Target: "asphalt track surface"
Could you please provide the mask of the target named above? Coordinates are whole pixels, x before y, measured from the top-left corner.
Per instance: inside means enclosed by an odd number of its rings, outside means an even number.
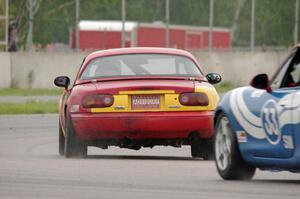
[[[216,172],[214,162],[191,158],[189,147],[178,148],[166,147],[157,147],[135,151],[112,147],[106,150],[89,147],[89,154],[87,159],[66,159],[58,155],[58,139],[57,135],[58,115],[34,115],[32,116],[0,116],[0,198],[8,199],[13,198],[87,198],[108,199],[112,198],[121,199],[132,199],[139,198],[148,199],[164,198],[181,199],[185,198],[222,199],[251,199],[255,198],[262,199],[279,199],[300,198],[300,174],[294,174],[287,172],[278,173],[257,171],[255,178],[251,181],[222,181]]]

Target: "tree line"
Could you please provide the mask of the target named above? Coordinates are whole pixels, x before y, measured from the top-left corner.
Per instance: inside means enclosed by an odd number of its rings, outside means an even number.
[[[293,38],[295,15],[295,0],[256,0],[255,25],[255,45],[262,47],[276,46],[285,47],[293,46]],[[75,0],[34,0],[37,7],[33,20],[34,24],[33,29],[33,41],[38,44],[45,45],[49,43],[69,43],[70,30],[74,29],[75,25]],[[234,23],[236,23],[236,28],[234,35],[233,46],[238,47],[249,47],[250,43],[251,11],[251,0],[245,0],[240,9],[239,14],[235,22],[235,16],[240,0],[214,0],[214,26],[219,27],[232,28]],[[209,25],[209,0],[170,0],[170,23],[184,25],[205,26]],[[165,21],[165,0],[126,0],[126,20],[144,22]],[[89,20],[121,20],[121,0],[80,0],[80,19]],[[28,4],[28,0],[10,0],[9,15],[10,26],[16,28],[18,33],[18,46],[25,47],[28,31],[29,17]],[[0,35],[4,32],[1,25]],[[0,3],[0,9],[4,4]]]

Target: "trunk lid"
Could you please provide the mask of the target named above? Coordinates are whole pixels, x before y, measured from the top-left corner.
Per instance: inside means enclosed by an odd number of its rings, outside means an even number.
[[[91,108],[91,112],[140,112],[154,112],[177,111],[196,111],[213,110],[217,96],[213,87],[206,82],[178,79],[159,80],[149,79],[138,80],[133,80],[109,81],[94,82],[95,87],[98,94],[112,94],[114,97],[114,102],[111,107],[101,108]],[[187,92],[199,92],[197,91],[206,92],[212,100],[208,106],[184,106],[179,101],[179,94]]]
[[[125,91],[138,91],[142,94],[145,90],[145,93],[149,93],[149,91],[166,90],[171,90],[178,94],[178,93],[189,92],[194,92],[194,81],[186,80],[125,80],[121,81],[109,81],[93,83],[95,84],[98,93],[102,93],[119,94]]]

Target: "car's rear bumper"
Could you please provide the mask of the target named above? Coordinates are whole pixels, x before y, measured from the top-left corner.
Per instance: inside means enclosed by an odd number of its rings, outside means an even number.
[[[197,112],[158,112],[136,113],[96,113],[72,114],[71,117],[75,132],[79,139],[87,141],[101,139],[117,139],[121,138],[140,139],[171,139],[176,138],[183,139],[188,137],[193,132],[197,132],[201,138],[211,138],[213,133],[213,111],[199,111]]]

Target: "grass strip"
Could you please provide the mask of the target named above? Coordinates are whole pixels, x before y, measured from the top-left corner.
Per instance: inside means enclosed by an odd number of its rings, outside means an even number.
[[[49,101],[44,102],[40,102],[32,101],[33,102],[19,103],[0,103],[0,113],[1,115],[6,114],[10,115],[17,114],[35,114],[54,113],[58,113],[58,103],[56,102]]]
[[[12,88],[6,88],[4,89],[0,89],[0,96],[48,96],[46,95],[50,96],[61,95],[63,91],[62,89],[30,89]]]
[[[225,82],[223,83],[222,83],[214,85],[218,93],[226,93],[226,92],[235,88],[237,88],[230,83],[226,82]]]
[[[29,101],[31,102],[21,103],[0,103],[0,113],[1,115],[6,114],[35,114],[54,113],[58,113],[58,104],[57,102],[49,101]],[[13,88],[9,88],[7,89],[0,89],[0,96],[43,96],[48,95],[52,96],[57,95],[61,95],[63,91],[61,90],[63,89],[25,89]],[[232,84],[226,82],[219,84],[215,85],[215,87],[218,93],[224,93],[234,88],[235,88]]]
[[[13,88],[6,88],[4,89],[0,89],[0,96],[53,96],[60,95],[63,93],[63,89],[31,89]],[[234,88],[235,88],[232,84],[228,82],[224,82],[216,85],[214,85],[217,91],[221,93],[224,93]]]

